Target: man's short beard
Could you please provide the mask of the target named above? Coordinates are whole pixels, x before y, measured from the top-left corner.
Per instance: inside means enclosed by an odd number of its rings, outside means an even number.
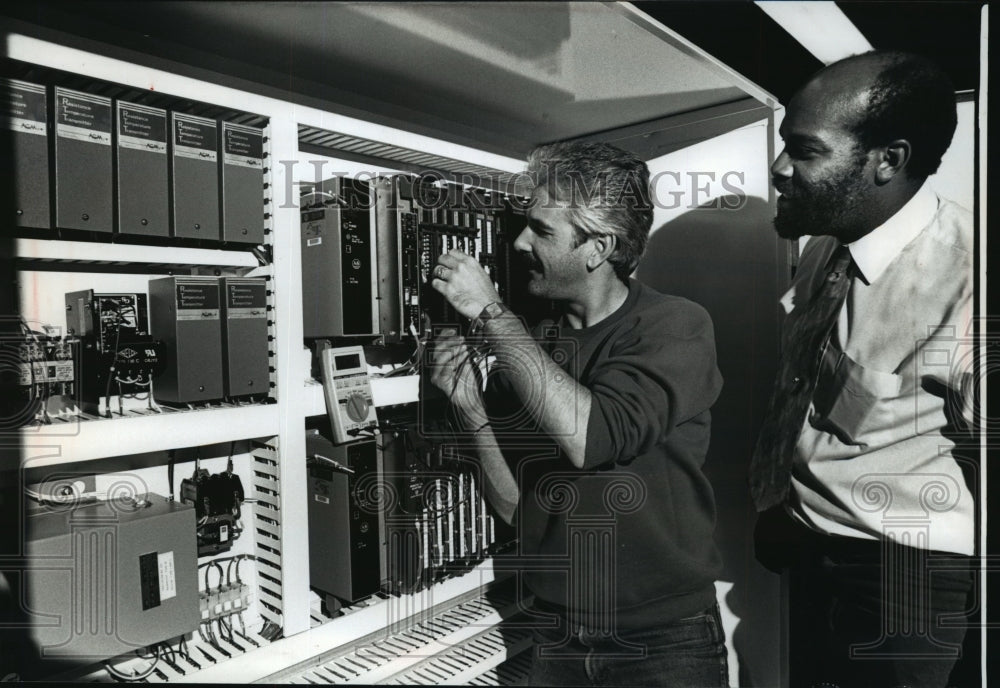
[[[860,169],[852,174],[847,174],[840,178],[815,185],[810,191],[805,192],[800,188],[792,188],[793,196],[783,204],[779,204],[777,213],[774,219],[774,227],[779,236],[786,239],[797,239],[806,235],[830,235],[839,237],[850,235],[859,222],[858,211],[864,186]]]
[[[779,237],[786,239],[797,239],[809,233],[808,229],[809,225],[806,219],[801,216],[806,213],[800,213],[793,209],[786,208],[783,211],[780,207],[773,220],[775,230]]]

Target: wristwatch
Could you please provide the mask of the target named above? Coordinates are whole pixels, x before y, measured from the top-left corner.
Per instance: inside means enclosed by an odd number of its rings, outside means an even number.
[[[511,312],[502,302],[496,301],[488,304],[484,307],[477,317],[473,319],[471,330],[474,334],[482,331],[488,321]]]

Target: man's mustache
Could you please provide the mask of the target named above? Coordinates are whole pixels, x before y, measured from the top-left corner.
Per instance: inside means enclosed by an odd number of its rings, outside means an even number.
[[[791,183],[786,180],[779,181],[772,178],[771,182],[776,191],[783,196],[791,198]]]
[[[537,269],[541,267],[540,263],[533,255],[526,253],[520,252],[516,254],[519,261],[523,267],[530,269]]]

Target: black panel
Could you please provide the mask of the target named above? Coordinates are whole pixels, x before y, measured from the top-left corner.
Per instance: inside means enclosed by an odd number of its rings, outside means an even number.
[[[786,103],[791,96],[822,64],[783,29],[755,5],[749,2],[722,2],[683,1],[679,2],[635,2],[637,7],[777,97],[781,102]]]
[[[928,56],[938,61],[951,77],[957,90],[977,89],[979,84],[980,13],[984,3],[949,0],[948,2],[903,2],[891,1],[837,2],[838,6],[876,48],[902,50]]]
[[[678,2],[635,2],[637,7],[774,95],[784,103],[822,64],[789,34],[754,4],[747,2],[727,2],[682,1]],[[856,0],[836,3],[876,49],[898,49],[922,54],[937,60],[950,73],[958,91],[978,88],[979,70],[979,25],[982,2],[932,2]]]
[[[144,554],[139,556],[140,580],[140,585],[143,611],[159,606],[161,601],[160,597],[158,565],[158,554],[154,552]]]

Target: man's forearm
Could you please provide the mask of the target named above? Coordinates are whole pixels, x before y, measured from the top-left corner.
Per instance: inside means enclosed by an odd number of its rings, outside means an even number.
[[[538,422],[542,430],[559,444],[565,455],[577,469],[584,465],[588,422],[592,400],[589,390],[580,384],[551,360],[530,335],[519,318],[509,315],[492,319],[486,323],[485,332],[491,353],[496,357],[498,366],[506,374],[519,398],[533,418]]]
[[[519,488],[507,462],[498,446],[491,428],[487,425],[475,432],[474,440],[475,446],[483,472],[483,488],[486,498],[505,522],[511,525],[519,500]]]
[[[504,520],[510,525],[519,500],[519,488],[508,463],[497,443],[494,432],[488,423],[481,424],[481,420],[485,417],[485,411],[478,409],[471,412],[463,412],[461,408],[457,407],[464,437],[472,439],[472,444],[482,470],[482,490],[487,500]]]

